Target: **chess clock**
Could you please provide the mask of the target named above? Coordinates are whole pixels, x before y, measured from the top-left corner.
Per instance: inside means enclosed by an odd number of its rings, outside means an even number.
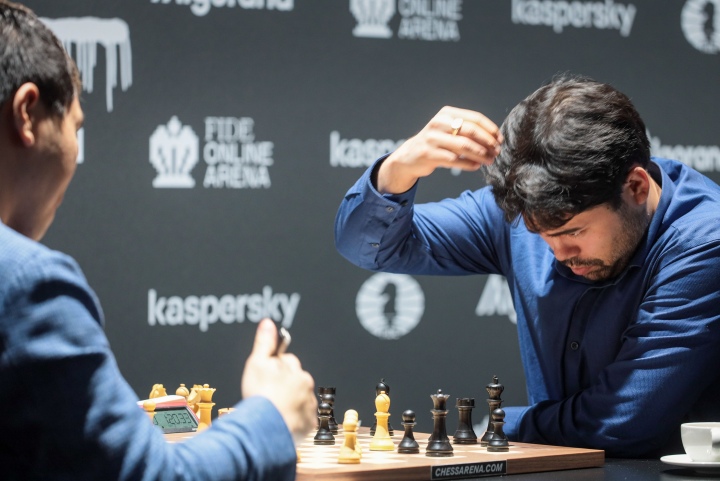
[[[193,410],[189,407],[185,398],[181,396],[173,395],[160,397],[138,402],[138,406],[144,409],[151,416],[153,424],[162,430],[166,434],[172,433],[193,432],[197,431],[199,425],[199,421]]]
[[[172,433],[193,432],[197,431],[199,422],[194,412],[188,406],[182,407],[156,407],[153,417],[153,424],[160,428],[165,434]]]

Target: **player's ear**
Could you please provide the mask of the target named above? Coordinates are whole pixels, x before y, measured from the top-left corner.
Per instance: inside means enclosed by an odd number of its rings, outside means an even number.
[[[36,138],[34,127],[39,115],[40,101],[40,95],[38,87],[33,83],[28,82],[20,86],[12,98],[12,115],[16,134],[23,145],[27,147],[34,145]]]
[[[636,166],[631,169],[626,178],[624,193],[632,200],[632,202],[638,205],[645,203],[649,195],[650,183],[650,177],[648,172],[642,167]]]

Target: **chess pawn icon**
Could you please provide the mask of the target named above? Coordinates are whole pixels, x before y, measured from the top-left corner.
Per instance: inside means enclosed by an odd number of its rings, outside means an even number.
[[[414,411],[410,410],[407,410],[402,413],[402,424],[405,430],[404,436],[398,447],[398,453],[405,454],[415,454],[419,453],[419,446],[413,435],[413,428],[416,424],[415,421],[416,417]]]
[[[431,412],[433,416],[433,421],[434,427],[433,432],[429,438],[426,450],[426,456],[435,457],[448,457],[453,456],[453,449],[446,432],[446,417],[448,412],[446,408],[446,401],[450,396],[446,394],[442,394],[442,390],[438,390],[436,394],[431,395],[434,408]]]
[[[214,388],[210,388],[208,384],[204,384],[202,388],[198,390],[200,398],[200,402],[197,402],[199,419],[198,432],[212,425],[211,418],[212,407],[216,404],[212,402],[212,397],[216,389]]]
[[[344,443],[340,450],[338,458],[338,463],[343,464],[359,464],[361,457],[361,451],[358,450],[359,444],[357,440],[358,414],[356,410],[350,410],[346,411],[343,422],[344,438]]]
[[[390,400],[389,396],[382,390],[375,400],[376,410],[375,416],[376,418],[376,431],[368,448],[372,451],[393,451],[395,448],[393,441],[388,432],[388,424]]]

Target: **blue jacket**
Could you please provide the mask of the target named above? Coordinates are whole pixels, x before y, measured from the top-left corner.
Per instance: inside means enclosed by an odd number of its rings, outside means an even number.
[[[345,196],[336,218],[336,247],[349,260],[362,268],[396,273],[442,275],[501,274],[507,278],[517,315],[517,326],[530,406],[506,408],[505,430],[511,440],[602,449],[612,456],[634,457],[682,452],[678,425],[689,420],[720,420],[720,187],[680,162],[654,158],[649,171],[662,187],[661,198],[648,230],[626,270],[610,281],[593,282],[573,274],[571,270],[556,261],[549,246],[538,235],[528,231],[523,222],[507,224],[488,187],[435,203],[414,205],[416,186],[402,195],[380,195],[370,183],[371,167]]]
[[[97,299],[74,261],[31,240],[0,224],[0,414],[0,477],[4,480],[188,480],[204,479],[225,480],[294,479],[296,456],[292,438],[279,413],[267,399],[258,397],[248,399],[238,404],[235,411],[214,422],[211,428],[182,444],[169,444],[137,404],[138,399],[121,375],[102,329],[103,317]]]

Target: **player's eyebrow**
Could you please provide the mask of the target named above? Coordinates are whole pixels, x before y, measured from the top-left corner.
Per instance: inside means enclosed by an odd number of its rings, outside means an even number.
[[[573,227],[571,228],[566,229],[559,231],[550,233],[546,232],[539,232],[543,235],[549,237],[558,237],[560,236],[574,233],[582,229],[581,227]]]

